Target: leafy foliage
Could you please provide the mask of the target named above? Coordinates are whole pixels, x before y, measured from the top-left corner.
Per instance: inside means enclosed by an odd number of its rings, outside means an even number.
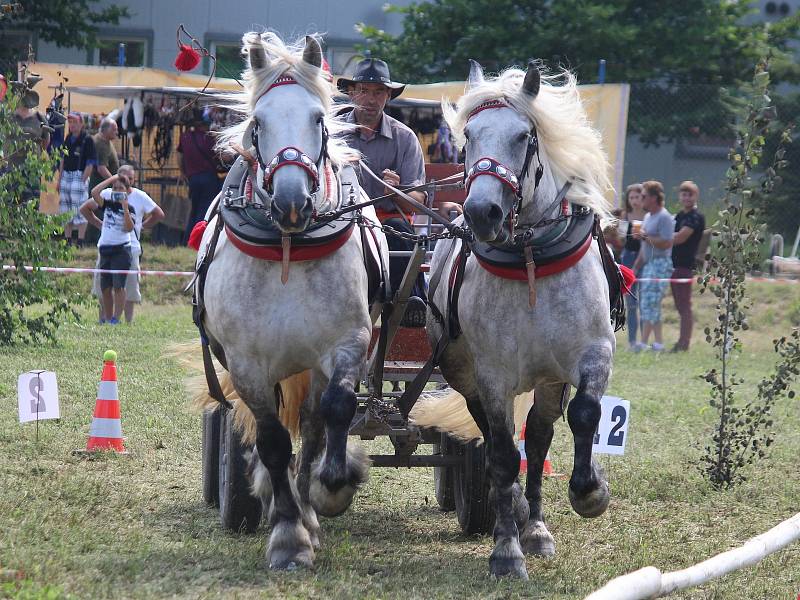
[[[750,3],[713,0],[609,0],[589,3],[579,0],[436,0],[387,9],[404,15],[404,32],[396,38],[371,26],[359,26],[366,40],[364,48],[389,61],[395,78],[417,83],[466,79],[469,59],[476,59],[491,72],[514,64],[523,65],[532,57],[573,69],[584,84],[596,81],[599,58],[607,61],[606,81],[633,83],[629,127],[647,143],[678,139],[697,131],[710,136],[730,136],[731,106],[725,87],[735,88],[749,77],[750,68],[769,46],[782,54],[800,30],[800,16],[794,15],[767,26],[745,18],[752,9]],[[784,79],[797,81],[798,71],[787,58]]]
[[[786,166],[784,146],[791,141],[789,129],[783,129],[779,134],[780,143],[774,153],[774,159],[759,182],[754,181],[750,175],[759,165],[764,155],[766,139],[776,115],[768,90],[770,79],[768,62],[764,59],[756,67],[744,121],[737,134],[737,146],[730,151],[731,166],[727,172],[727,185],[719,220],[715,227],[716,247],[709,259],[708,271],[700,278],[701,292],[710,291],[717,299],[717,323],[705,329],[706,340],[716,348],[719,367],[710,369],[703,377],[711,386],[709,404],[718,411],[719,419],[710,443],[701,459],[702,470],[715,487],[731,487],[744,480],[741,469],[765,455],[765,450],[773,441],[771,409],[782,396],[795,397],[790,387],[800,373],[800,329],[796,328],[788,335],[774,341],[774,348],[779,357],[774,373],[760,381],[755,398],[741,407],[736,399],[736,387],[745,382],[733,372],[733,359],[743,351],[739,333],[749,328],[747,318],[750,302],[746,294],[745,275],[758,263],[764,226],[759,224],[762,212],[753,197],[756,190],[761,198],[771,195],[781,180],[777,170]]]
[[[66,318],[78,316],[73,306],[81,300],[62,280],[34,268],[66,261],[72,256],[63,238],[63,218],[40,213],[36,200],[26,199],[25,194],[32,188],[37,188],[42,178],[51,179],[59,156],[48,156],[37,142],[26,137],[13,117],[19,98],[10,90],[5,102],[0,103],[0,218],[0,262],[5,265],[15,266],[15,270],[0,270],[0,344],[53,340],[58,327]],[[33,265],[34,271],[25,271],[24,265]]]
[[[13,8],[5,14],[0,15],[0,67],[5,71],[12,67],[20,57],[16,55],[17,49],[3,42],[3,31],[35,32],[41,40],[55,43],[61,47],[88,48],[95,44],[98,25],[110,24],[117,25],[121,18],[130,16],[127,7],[112,4],[97,8],[98,0],[18,0],[8,5]]]

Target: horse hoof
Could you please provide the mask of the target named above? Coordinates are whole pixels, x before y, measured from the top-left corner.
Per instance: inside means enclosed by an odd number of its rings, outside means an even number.
[[[530,522],[526,524],[520,536],[520,542],[523,551],[526,555],[530,555],[548,558],[555,555],[555,544],[554,539],[542,521]]]
[[[315,555],[313,546],[308,532],[301,522],[278,521],[273,527],[268,546],[267,553],[269,569],[294,571],[303,568],[312,568]]]
[[[602,480],[600,486],[587,494],[579,495],[574,492],[571,486],[569,488],[569,498],[572,506],[576,513],[585,518],[594,518],[603,514],[606,510],[610,502],[610,494],[608,484]]]
[[[498,579],[504,577],[515,577],[524,580],[529,580],[524,558],[490,558],[490,576]]]
[[[358,445],[348,444],[347,449],[345,473],[334,482],[340,484],[335,487],[327,485],[332,478],[326,471],[327,462],[325,453],[312,467],[311,479],[309,489],[309,500],[314,510],[320,515],[327,517],[335,517],[346,511],[351,504],[356,492],[368,479],[371,462],[365,450]]]

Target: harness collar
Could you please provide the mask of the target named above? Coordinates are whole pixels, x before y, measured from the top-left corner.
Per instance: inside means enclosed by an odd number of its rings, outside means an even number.
[[[292,245],[289,252],[289,262],[316,260],[331,254],[343,246],[349,239],[355,227],[352,222],[344,231],[329,241],[322,244],[302,246]],[[273,245],[256,244],[251,243],[236,235],[227,223],[225,229],[228,238],[235,247],[248,256],[269,261],[278,262],[284,259],[283,247],[279,244]]]

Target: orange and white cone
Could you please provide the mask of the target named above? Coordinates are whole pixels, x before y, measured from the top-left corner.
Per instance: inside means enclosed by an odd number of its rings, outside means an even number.
[[[117,382],[116,358],[117,354],[113,350],[109,350],[104,353],[104,364],[100,383],[99,383],[95,409],[85,452],[92,452],[102,450],[113,450],[119,453],[126,453],[123,443]]]
[[[523,473],[527,474],[527,458],[525,448],[525,438],[526,426],[524,423],[521,431],[519,440],[520,464],[520,473],[523,474]],[[548,453],[543,465],[543,475],[548,476],[553,475],[553,470]]]

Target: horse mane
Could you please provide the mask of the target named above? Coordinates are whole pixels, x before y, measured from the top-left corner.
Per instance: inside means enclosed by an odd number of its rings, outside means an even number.
[[[567,197],[572,202],[589,207],[602,217],[609,215],[610,205],[603,193],[613,188],[609,178],[609,166],[603,148],[600,134],[590,123],[579,95],[576,76],[567,71],[558,74],[542,73],[540,91],[533,100],[521,90],[525,72],[518,68],[509,68],[496,77],[486,78],[484,82],[468,90],[455,107],[443,99],[444,115],[460,149],[465,145],[464,129],[470,113],[482,103],[492,100],[504,100],[535,125],[539,139],[543,162],[551,171],[556,181],[573,181]],[[532,186],[526,186],[526,202],[531,200]]]
[[[217,133],[217,150],[226,151],[232,147],[241,152],[240,144],[258,100],[281,75],[290,75],[304,88],[319,98],[327,114],[325,121],[330,135],[328,143],[328,153],[332,162],[338,167],[357,161],[361,154],[351,148],[339,137],[342,132],[349,131],[353,127],[335,118],[337,112],[341,110],[341,106],[333,107],[332,99],[337,89],[323,75],[323,71],[303,60],[303,50],[305,46],[305,36],[288,45],[274,32],[267,31],[262,33],[254,32],[245,33],[242,38],[242,55],[248,57],[250,46],[261,45],[267,57],[267,65],[259,69],[254,69],[248,65],[242,74],[244,91],[226,94],[222,97],[226,107],[241,115],[241,121]],[[245,141],[245,150],[249,145],[249,141]],[[319,38],[317,33],[311,36]]]

